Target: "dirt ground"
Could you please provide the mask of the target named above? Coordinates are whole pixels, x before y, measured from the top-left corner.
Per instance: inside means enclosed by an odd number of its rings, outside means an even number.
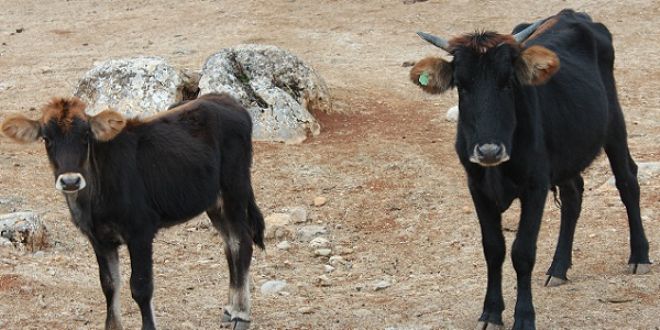
[[[425,95],[409,82],[402,62],[440,53],[417,38],[414,31],[423,30],[448,36],[484,28],[508,33],[517,23],[551,15],[569,4],[565,1],[434,1],[406,4],[401,1],[334,1],[330,0],[250,1],[73,1],[0,0],[0,118],[18,112],[37,117],[37,109],[52,96],[72,94],[79,78],[98,60],[135,55],[160,55],[178,67],[200,68],[204,60],[219,49],[241,43],[266,43],[288,48],[316,68],[328,83],[340,114],[317,114],[322,124],[322,134],[301,145],[256,143],[254,177],[257,200],[265,215],[301,205],[308,209],[311,222],[327,225],[330,242],[343,247],[347,264],[326,275],[330,283],[318,285],[328,259],[316,257],[308,244],[293,242],[288,252],[275,248],[276,240],[268,241],[266,252],[256,252],[252,270],[253,329],[473,329],[481,309],[486,280],[478,225],[461,168],[452,148],[455,124],[444,121],[444,111],[456,102],[455,92],[436,97]],[[28,210],[39,212],[49,228],[52,247],[38,253],[0,247],[0,329],[97,329],[103,326],[105,304],[99,283],[95,258],[88,243],[70,222],[64,199],[53,188],[53,180],[42,145],[18,145],[0,136],[0,213]],[[657,268],[644,277],[625,274],[629,248],[626,215],[615,188],[605,183],[611,176],[606,159],[600,156],[585,174],[586,188],[583,210],[576,235],[573,267],[569,272],[570,284],[555,288],[542,287],[559,230],[559,210],[548,200],[540,236],[533,286],[538,329],[660,329],[660,279]],[[162,329],[216,329],[226,299],[228,276],[220,239],[204,216],[183,225],[162,231],[155,241],[155,312]],[[641,162],[659,162],[660,120],[660,2],[641,1],[583,1],[574,9],[585,10],[612,30],[617,51],[616,76],[629,130],[633,158]],[[660,260],[660,181],[657,175],[641,182],[643,219],[651,245],[651,260]],[[127,329],[140,328],[139,311],[130,297],[128,255],[122,248],[122,313]],[[508,258],[504,267],[505,325],[512,326],[516,276]],[[258,285],[271,278],[288,282],[283,294],[262,296]],[[505,234],[509,247],[515,234],[518,209],[516,205],[505,214]],[[326,196],[328,203],[318,208],[310,205],[315,196]],[[390,288],[374,291],[374,282],[390,281]]]

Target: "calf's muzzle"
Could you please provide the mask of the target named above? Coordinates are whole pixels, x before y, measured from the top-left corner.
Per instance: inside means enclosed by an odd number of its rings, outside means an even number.
[[[58,176],[56,180],[56,189],[62,192],[67,193],[73,193],[78,191],[82,189],[86,186],[86,182],[84,178],[80,173],[76,173],[68,172],[69,173],[64,173]]]

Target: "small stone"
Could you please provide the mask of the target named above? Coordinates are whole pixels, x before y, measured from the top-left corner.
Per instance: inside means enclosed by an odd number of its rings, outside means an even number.
[[[309,244],[311,248],[328,248],[330,245],[330,241],[324,237],[319,236],[319,237],[314,238]]]
[[[327,230],[325,226],[321,225],[308,225],[298,229],[296,235],[297,240],[304,242],[309,242],[314,238],[318,236],[326,234]]]
[[[286,251],[287,250],[290,248],[290,244],[287,240],[279,242],[276,246],[278,249]]]
[[[352,248],[341,246],[340,245],[335,247],[335,253],[341,255],[348,255],[353,253],[354,251]]]
[[[332,250],[330,249],[324,248],[322,249],[318,249],[314,251],[314,254],[317,256],[330,256],[332,252]]]
[[[313,307],[307,306],[306,306],[298,309],[298,312],[305,315],[310,314],[312,314],[314,311]]]
[[[392,285],[389,281],[385,280],[381,280],[383,281],[379,281],[374,284],[374,291],[377,291],[382,290],[388,288]]]
[[[322,196],[316,196],[313,201],[313,205],[317,207],[320,207],[326,204],[328,199]]]
[[[287,286],[287,282],[286,281],[276,280],[271,280],[262,284],[260,288],[260,291],[262,295],[274,295],[280,292]]]
[[[412,60],[407,60],[409,61],[405,61],[402,63],[402,67],[411,67],[415,65],[416,63],[416,61]]]
[[[453,106],[447,111],[446,116],[446,120],[452,122],[457,122],[458,120],[459,114],[459,110],[458,106]]]
[[[334,271],[335,269],[335,267],[326,264],[325,266],[324,264],[324,272],[326,273],[330,273]]]
[[[323,287],[327,287],[332,285],[330,278],[325,275],[320,275],[317,279],[317,285],[319,285]]]
[[[266,226],[264,237],[267,239],[280,238],[286,237],[289,233],[289,231],[286,227],[291,221],[291,215],[284,213],[275,213],[268,216],[264,219]]]
[[[290,217],[292,222],[296,224],[301,223],[305,223],[307,220],[307,210],[303,207],[297,207],[290,209],[290,213],[289,211]]]
[[[341,265],[345,264],[346,262],[344,258],[340,256],[334,255],[329,258],[329,264],[334,266]]]

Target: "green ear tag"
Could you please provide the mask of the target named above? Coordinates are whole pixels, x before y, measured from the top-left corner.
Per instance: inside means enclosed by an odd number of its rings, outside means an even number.
[[[429,82],[429,73],[425,71],[419,76],[418,82],[423,86],[427,86]]]

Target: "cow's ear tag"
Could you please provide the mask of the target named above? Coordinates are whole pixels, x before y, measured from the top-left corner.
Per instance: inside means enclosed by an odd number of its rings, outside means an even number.
[[[420,85],[424,86],[428,86],[429,80],[429,73],[426,71],[424,71],[419,77],[418,82],[419,80]]]

